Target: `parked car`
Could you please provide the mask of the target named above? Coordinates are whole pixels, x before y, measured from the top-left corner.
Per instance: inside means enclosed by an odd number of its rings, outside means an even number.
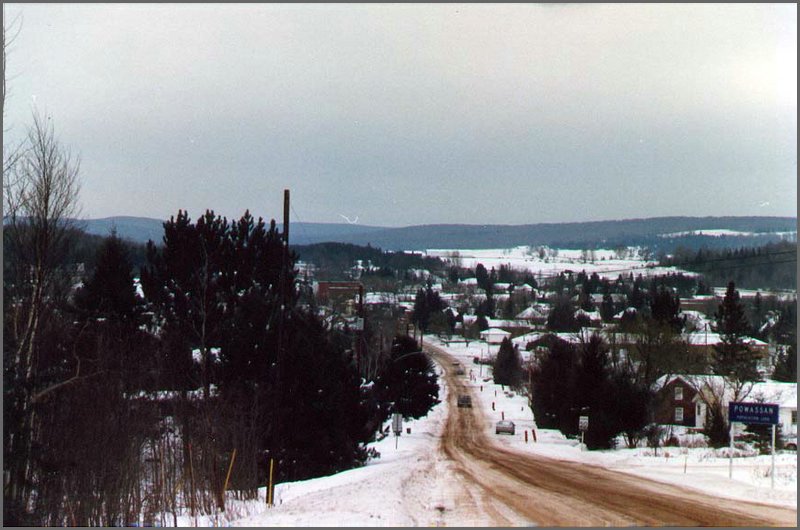
[[[496,434],[507,433],[505,434],[515,435],[515,425],[513,421],[505,420],[501,420],[496,423]]]
[[[457,406],[460,408],[471,408],[472,406],[471,397],[468,395],[459,395],[457,401]]]
[[[794,436],[790,436],[784,437],[784,448],[788,450],[791,450],[796,451],[797,449],[797,437],[795,434]]]

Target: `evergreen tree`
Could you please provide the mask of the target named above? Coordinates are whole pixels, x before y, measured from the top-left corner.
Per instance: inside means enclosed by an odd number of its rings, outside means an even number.
[[[736,399],[746,383],[760,380],[760,375],[758,371],[758,356],[745,341],[749,330],[749,326],[744,309],[734,283],[730,282],[727,287],[726,294],[716,314],[717,328],[720,338],[720,343],[714,346],[713,365],[716,374],[724,376],[732,382]]]
[[[578,330],[579,326],[575,319],[575,309],[569,299],[564,296],[559,296],[556,300],[548,315],[547,322],[547,329],[560,332],[573,332]]]
[[[765,455],[771,454],[772,448],[772,425],[762,424],[745,424],[745,432],[751,435],[760,454]],[[783,449],[783,435],[782,424],[778,423],[776,426],[775,446],[775,450],[779,451]]]
[[[549,429],[557,429],[574,434],[577,430],[577,424],[574,425],[574,430],[570,431],[573,415],[570,411],[573,407],[571,387],[575,376],[577,361],[577,354],[573,345],[550,334],[547,338],[547,352],[539,356],[532,369],[531,378],[530,404],[539,427]]]
[[[430,322],[431,310],[427,302],[427,298],[424,289],[418,289],[415,298],[411,319],[420,330],[427,331]]]
[[[387,362],[387,366],[382,374],[375,382],[376,391],[387,413],[398,412],[407,418],[419,418],[425,416],[431,408],[439,402],[438,397],[439,388],[435,369],[431,361],[426,354],[420,352],[418,343],[413,338],[397,335],[393,342],[390,357]]]
[[[76,306],[86,314],[96,317],[100,317],[116,321],[131,320],[138,302],[133,281],[132,268],[125,245],[117,236],[115,231],[109,236],[99,249],[94,272],[81,289],[76,293],[75,302]]]
[[[351,356],[344,351],[343,344],[336,344],[316,316],[297,310],[288,318],[285,328],[287,355],[283,356],[283,364],[278,388],[282,397],[278,402],[281,406],[278,411],[279,441],[277,445],[278,468],[283,470],[279,475],[282,480],[293,481],[334,473],[360,465],[366,457],[361,445],[369,435],[362,430],[369,413],[361,403],[360,380]],[[263,432],[264,448],[269,447],[267,433]]]
[[[162,337],[175,370],[200,375],[183,388],[205,387],[205,397],[212,382],[218,385],[219,398],[201,400],[194,412],[188,408],[180,418],[185,444],[194,440],[208,446],[204,452],[213,461],[217,453],[238,446],[237,467],[250,469],[248,487],[254,487],[264,478],[257,468],[265,451],[278,460],[278,480],[296,480],[330,473],[360,464],[366,456],[361,443],[369,437],[364,428],[375,411],[367,411],[354,361],[344,350],[350,347],[349,339],[330,334],[316,316],[298,307],[298,293],[295,287],[294,252],[286,253],[284,241],[273,220],[268,227],[247,212],[238,220],[230,223],[209,211],[194,224],[183,211],[165,224],[164,246],[149,245],[149,264],[142,273],[143,288],[151,307],[163,324]],[[199,369],[193,370],[191,349],[200,349],[202,357]],[[212,364],[211,349],[218,350],[219,360]],[[282,267],[285,255],[289,259],[285,271]]]
[[[457,284],[459,280],[459,271],[458,267],[454,266],[450,266],[448,270],[448,279],[451,284]]]
[[[634,282],[633,288],[631,294],[629,298],[629,305],[637,309],[637,310],[641,310],[645,307],[646,301],[646,295],[641,290],[639,286],[639,281]]]
[[[680,301],[678,295],[671,292],[671,290],[662,285],[654,291],[650,304],[650,311],[652,318],[660,324],[668,326],[677,333],[681,331],[684,324],[683,319],[679,316],[680,310]]]
[[[522,369],[522,359],[518,347],[512,344],[508,338],[504,338],[501,343],[500,347],[493,366],[493,374],[495,384],[507,385],[513,388],[518,388],[522,381],[523,372]]]
[[[779,350],[775,368],[772,376],[774,380],[786,382],[798,382],[796,350],[796,345],[792,344],[785,348],[781,347]]]
[[[414,307],[412,315],[412,320],[422,331],[427,332],[433,316],[439,314],[445,307],[445,303],[442,301],[438,292],[433,290],[431,281],[429,279],[426,290],[419,289],[416,295]]]
[[[478,263],[475,270],[475,275],[477,282],[478,287],[486,290],[490,289],[490,280],[488,271],[482,263]]]
[[[602,318],[604,322],[612,322],[615,314],[615,307],[612,296],[608,291],[603,295],[603,299],[600,308],[600,313]]]

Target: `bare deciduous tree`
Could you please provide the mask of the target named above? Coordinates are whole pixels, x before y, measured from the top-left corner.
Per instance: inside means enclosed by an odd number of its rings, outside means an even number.
[[[5,124],[5,102],[7,94],[7,60],[9,48],[18,34],[21,27],[21,20],[19,16],[15,17],[9,22],[6,23],[7,19],[4,5],[3,10],[3,16],[4,22],[2,36],[3,62],[2,68],[3,72],[2,99],[2,114]],[[5,182],[16,161],[19,157],[21,152],[20,146],[16,145],[9,145],[4,138],[3,149],[3,180]],[[6,134],[10,131],[10,127],[6,125],[4,132]]]
[[[36,423],[32,397],[46,389],[37,377],[37,358],[40,346],[40,331],[52,311],[63,258],[73,232],[71,222],[78,214],[79,164],[56,138],[50,119],[35,113],[23,149],[8,175],[4,174],[4,248],[7,253],[4,286],[8,300],[4,300],[5,319],[4,358],[13,396],[12,403],[16,425],[5,427],[14,433],[5,438],[6,471],[11,500],[18,506],[26,506],[30,492],[31,466],[31,450]]]

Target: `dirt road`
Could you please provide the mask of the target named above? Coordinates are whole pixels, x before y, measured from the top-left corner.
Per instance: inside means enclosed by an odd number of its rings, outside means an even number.
[[[455,376],[452,364],[455,359],[439,348],[425,344],[425,348],[443,367],[449,391],[450,411],[441,443],[441,450],[456,473],[464,478],[461,498],[456,500],[452,510],[475,511],[479,506],[483,517],[490,517],[494,525],[507,526],[523,524],[549,526],[797,526],[797,511],[791,509],[723,499],[671,485],[648,480],[590,465],[547,458],[513,451],[500,446],[484,434],[485,421],[478,400],[473,397],[474,408],[456,408],[456,395],[471,393],[462,376]]]

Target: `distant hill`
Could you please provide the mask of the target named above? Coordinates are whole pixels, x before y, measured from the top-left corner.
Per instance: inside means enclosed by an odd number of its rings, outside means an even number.
[[[489,225],[437,224],[402,227],[380,227],[341,223],[293,223],[289,226],[292,245],[305,245],[324,242],[334,242],[373,246],[386,250],[417,250],[437,248],[504,248],[525,245],[545,245],[564,248],[592,248],[645,245],[668,252],[680,246],[691,248],[725,248],[762,245],[769,242],[788,239],[796,242],[797,218],[791,217],[662,217],[654,218],[571,223],[545,223],[522,225]],[[130,217],[112,217],[108,218],[82,221],[90,234],[107,235],[114,226],[120,236],[138,242],[145,242],[149,239],[159,243],[163,234],[162,221],[148,218]]]
[[[104,236],[110,235],[112,229],[116,229],[118,236],[137,242],[146,243],[149,239],[159,244],[163,236],[163,220],[141,217],[117,216],[105,218],[82,220],[78,221],[78,225],[89,234]],[[322,242],[340,242],[343,238],[364,235],[374,232],[383,230],[387,228],[341,223],[306,223],[298,222],[290,225],[290,233],[293,244],[310,244]]]
[[[150,240],[160,243],[163,235],[163,221],[150,218],[123,216],[84,220],[77,221],[77,225],[89,234],[103,236],[108,236],[115,229],[119,237],[131,240],[140,243],[145,243]]]

